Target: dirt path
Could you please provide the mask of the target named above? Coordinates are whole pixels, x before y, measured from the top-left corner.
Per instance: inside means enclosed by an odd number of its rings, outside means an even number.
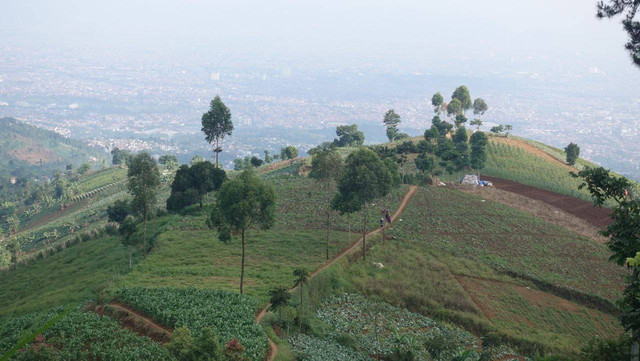
[[[348,248],[335,256],[321,267],[315,271],[309,276],[309,280],[324,270],[328,268],[337,262],[343,257],[357,249],[362,243],[362,236]],[[408,203],[415,193],[418,187],[414,185],[412,185],[404,196],[400,205],[393,215],[392,218],[392,224],[399,217],[406,207]],[[266,314],[271,304],[267,304],[258,312],[255,318],[255,323],[260,323]],[[277,347],[269,337],[268,339],[271,349],[269,355],[266,359],[268,361],[273,361],[277,354]],[[381,229],[377,227],[376,229],[366,234],[367,237],[380,233]],[[296,290],[298,286],[295,286],[288,291],[292,292]]]
[[[157,342],[162,343],[167,342],[172,334],[172,330],[160,324],[138,312],[123,304],[115,302],[113,302],[107,305],[96,307],[95,312],[102,315],[107,315],[116,319],[122,323],[124,327],[142,336],[146,336]]]

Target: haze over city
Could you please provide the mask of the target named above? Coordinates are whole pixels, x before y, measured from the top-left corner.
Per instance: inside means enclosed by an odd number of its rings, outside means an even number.
[[[111,149],[115,146],[132,150],[147,149],[158,155],[173,151],[184,162],[196,154],[211,158],[211,149],[200,134],[200,117],[216,93],[230,106],[237,130],[226,142],[223,157],[226,167],[236,158],[292,144],[304,152],[320,142],[333,139],[336,125],[356,123],[365,131],[367,142],[379,142],[385,138],[382,117],[392,107],[402,116],[401,130],[416,136],[429,126],[433,112],[429,99],[437,90],[448,97],[458,85],[467,84],[473,97],[482,96],[488,104],[484,128],[507,123],[514,126],[513,133],[562,147],[571,141],[581,144],[581,155],[639,180],[640,99],[637,95],[638,73],[625,50],[626,35],[618,20],[596,20],[594,3],[580,0],[527,2],[501,1],[422,2],[414,1],[337,1],[213,2],[195,1],[1,1],[0,6],[0,116],[9,116]]]

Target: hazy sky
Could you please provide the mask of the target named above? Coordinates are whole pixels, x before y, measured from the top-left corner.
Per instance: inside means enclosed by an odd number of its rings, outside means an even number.
[[[63,41],[80,38],[97,43],[138,43],[170,49],[187,44],[200,44],[226,52],[272,53],[280,57],[329,56],[342,55],[356,57],[392,59],[397,56],[429,59],[436,64],[458,58],[488,58],[531,57],[571,62],[577,59],[622,74],[639,72],[631,64],[623,47],[626,37],[620,25],[620,19],[599,21],[595,17],[595,0],[504,0],[412,1],[340,0],[310,1],[276,0],[265,1],[149,0],[19,0],[0,0],[0,38],[27,34],[34,39],[50,39],[54,37]]]

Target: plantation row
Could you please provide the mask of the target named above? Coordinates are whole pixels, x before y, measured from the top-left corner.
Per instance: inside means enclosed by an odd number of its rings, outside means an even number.
[[[166,326],[176,329],[184,326],[190,329],[194,336],[199,336],[205,327],[211,327],[217,334],[223,344],[236,338],[246,349],[245,356],[254,361],[259,361],[263,360],[268,347],[265,333],[261,327],[255,323],[253,317],[259,306],[256,300],[236,293],[189,288],[147,288],[138,287],[119,289],[114,296],[117,301],[125,304]]]
[[[589,193],[585,190],[578,190],[581,181],[570,176],[569,170],[561,165],[550,162],[521,148],[506,144],[498,143],[491,141],[487,148],[488,155],[486,167],[480,173],[497,177],[541,188],[585,200],[591,201]]]
[[[167,351],[158,344],[145,337],[140,337],[134,333],[124,328],[112,318],[85,311],[78,307],[67,314],[36,338],[34,342],[22,347],[11,359],[17,361],[45,360],[50,361],[86,360],[132,361],[143,360],[175,360]],[[35,313],[13,318],[0,325],[0,355],[10,350],[20,339],[36,330],[58,314],[64,311],[62,307],[57,307],[41,313]]]
[[[396,307],[384,302],[372,300],[358,294],[339,294],[326,299],[316,312],[315,317],[331,328],[323,337],[304,335],[293,336],[289,341],[298,360],[350,360],[405,359],[409,356],[413,359],[433,361],[448,361],[458,358],[471,361],[480,359],[481,354],[497,356],[500,351],[502,356],[514,355],[512,351],[488,349],[481,352],[476,343],[476,338],[468,332],[460,328],[444,324],[419,314]]]

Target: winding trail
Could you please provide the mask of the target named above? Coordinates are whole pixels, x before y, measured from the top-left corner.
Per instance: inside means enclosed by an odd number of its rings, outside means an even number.
[[[309,281],[318,274],[331,266],[347,255],[357,249],[362,243],[362,237],[361,237],[346,249],[335,256],[321,267],[315,271],[309,276]],[[415,193],[418,187],[414,185],[410,185],[408,190],[398,208],[392,216],[392,224],[400,216]],[[278,351],[276,344],[271,339],[267,337],[270,347],[270,349],[265,358],[266,361],[274,361]],[[271,305],[269,302],[258,312],[255,318],[255,322],[259,324],[262,320]],[[376,229],[366,234],[367,237],[380,233],[381,228],[376,228]],[[295,291],[298,287],[297,285],[289,289],[289,293]]]

